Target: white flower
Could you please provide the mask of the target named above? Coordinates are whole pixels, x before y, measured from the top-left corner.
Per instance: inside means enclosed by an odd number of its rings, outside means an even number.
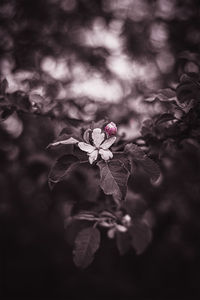
[[[92,132],[92,144],[90,144],[88,138],[87,141],[88,143],[84,142],[80,142],[78,143],[78,147],[83,151],[87,152],[89,159],[90,164],[92,164],[96,159],[97,161],[98,154],[100,154],[102,159],[106,161],[114,157],[112,153],[109,149],[115,141],[117,139],[114,136],[107,139],[105,139],[105,135],[100,128],[94,128]]]
[[[129,226],[130,227],[132,223],[132,221],[131,216],[127,214],[123,216],[121,222],[122,222],[122,226],[121,224],[116,224],[111,228],[108,230],[107,234],[109,238],[114,238],[117,231],[122,233],[127,232]]]
[[[114,238],[117,231],[118,231],[122,233],[127,232],[127,228],[124,226],[119,224],[115,224],[115,226],[114,226],[110,229],[109,229],[107,233],[108,237],[112,239]]]

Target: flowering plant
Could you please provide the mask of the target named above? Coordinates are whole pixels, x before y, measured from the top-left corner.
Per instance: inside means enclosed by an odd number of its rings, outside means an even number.
[[[184,74],[181,78],[180,82],[175,91],[169,88],[161,90],[147,99],[147,102],[161,105],[166,113],[161,113],[144,121],[141,131],[141,139],[149,155],[145,154],[136,139],[131,143],[126,143],[117,133],[117,126],[112,122],[108,123],[103,120],[89,124],[83,120],[67,118],[65,101],[55,103],[48,100],[48,106],[42,97],[36,94],[29,95],[25,92],[19,91],[12,93],[7,92],[8,83],[5,78],[0,85],[0,93],[1,103],[0,107],[1,115],[0,120],[6,131],[4,122],[17,116],[19,121],[32,116],[39,115],[50,121],[55,120],[59,126],[65,122],[65,127],[55,141],[49,145],[49,149],[55,149],[56,160],[49,173],[49,185],[51,189],[61,181],[67,180],[67,186],[77,179],[76,173],[81,170],[81,179],[78,186],[81,191],[81,199],[73,201],[66,199],[69,207],[65,216],[66,232],[67,236],[73,235],[69,242],[74,247],[74,263],[80,267],[87,267],[92,261],[94,254],[100,246],[100,232],[107,230],[108,237],[115,239],[119,251],[122,255],[132,246],[137,254],[143,253],[151,239],[151,229],[145,213],[146,207],[135,201],[134,196],[130,193],[135,175],[142,172],[150,177],[151,181],[156,181],[160,174],[158,166],[148,155],[164,162],[168,168],[170,162],[179,155],[185,158],[186,152],[198,155],[200,138],[199,121],[200,110],[199,97],[199,77]],[[192,178],[191,186],[194,186],[193,177]],[[184,159],[184,164],[189,160]]]
[[[49,145],[50,149],[62,149],[64,155],[60,156],[52,167],[49,174],[49,184],[51,188],[57,183],[66,177],[73,176],[73,172],[77,170],[77,165],[88,166],[87,173],[92,169],[93,175],[98,180],[95,184],[95,193],[100,187],[104,194],[103,199],[101,193],[101,203],[96,197],[95,202],[91,210],[87,210],[79,209],[74,212],[72,207],[69,214],[66,218],[66,227],[67,233],[74,230],[73,226],[77,227],[77,233],[72,242],[74,259],[75,264],[79,267],[86,268],[92,261],[95,253],[99,247],[100,243],[100,228],[106,229],[108,238],[115,238],[120,252],[122,255],[132,246],[138,254],[142,253],[146,248],[151,239],[151,230],[147,223],[143,220],[144,209],[142,214],[138,217],[133,211],[131,202],[127,195],[128,179],[138,164],[150,176],[151,180],[156,181],[160,174],[158,166],[136,145],[131,143],[120,146],[123,151],[115,151],[119,148],[120,138],[116,136],[117,132],[117,127],[114,122],[107,123],[103,120],[84,127],[78,126],[69,126],[61,131],[60,135],[54,142]]]

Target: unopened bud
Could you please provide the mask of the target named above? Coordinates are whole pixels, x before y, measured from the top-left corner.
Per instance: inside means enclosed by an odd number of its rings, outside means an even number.
[[[109,136],[114,135],[117,133],[117,127],[115,123],[113,122],[111,122],[105,126],[105,131]]]

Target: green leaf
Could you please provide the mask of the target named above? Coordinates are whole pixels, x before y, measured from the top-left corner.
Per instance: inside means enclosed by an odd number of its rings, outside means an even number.
[[[159,166],[142,151],[137,145],[133,144],[127,144],[125,147],[125,152],[129,153],[131,156],[133,161],[140,165],[144,171],[150,178],[152,181],[156,181],[159,177],[160,175],[160,171]]]
[[[80,231],[77,236],[75,240],[74,251],[73,250],[74,257],[73,259],[76,266],[81,268],[85,268],[89,266],[92,262],[93,261],[95,252],[98,250],[100,243],[100,233],[98,229],[93,227],[89,227]]]
[[[121,157],[120,159],[112,159],[111,161],[107,162],[106,162],[102,160],[97,163],[97,164],[100,169],[100,185],[102,189],[106,195],[113,195],[114,199],[118,202],[125,199],[126,194],[127,190],[127,184],[128,178],[130,174],[131,169],[131,165],[129,159],[125,157]]]
[[[70,172],[75,165],[79,163],[79,162],[78,158],[72,155],[65,155],[58,158],[58,159],[52,167],[49,174],[49,185],[51,189],[52,189],[55,184],[62,180],[64,176],[69,175]]]
[[[132,246],[135,250],[138,255],[143,253],[151,241],[152,237],[152,233],[151,230],[147,224],[141,221],[135,221],[135,223],[128,229],[131,236],[131,244]]]

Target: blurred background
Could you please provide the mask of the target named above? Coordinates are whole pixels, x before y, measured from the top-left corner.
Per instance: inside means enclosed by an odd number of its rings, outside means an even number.
[[[40,114],[16,112],[1,122],[0,135],[0,295],[10,297],[39,297],[72,299],[80,296],[90,299],[117,297],[130,298],[148,297],[155,292],[163,299],[175,292],[178,299],[188,293],[189,299],[194,299],[192,292],[199,287],[200,249],[200,201],[199,197],[200,161],[199,146],[185,144],[181,149],[162,143],[158,148],[150,151],[155,158],[163,145],[166,151],[161,160],[163,179],[159,185],[152,185],[142,173],[138,172],[129,182],[131,196],[145,200],[148,207],[147,216],[153,227],[153,240],[143,255],[136,256],[133,250],[124,256],[120,256],[114,242],[103,236],[102,244],[93,264],[83,272],[73,266],[71,249],[66,240],[64,221],[71,203],[82,198],[85,202],[94,192],[94,187],[85,188],[93,175],[92,172],[78,170],[72,179],[60,184],[52,193],[48,189],[47,178],[54,156],[45,149],[61,129],[65,118],[79,119],[89,121],[106,117],[118,125],[119,133],[127,141],[134,141],[140,137],[143,122],[165,112],[167,106],[152,101],[149,97],[163,88],[169,87],[174,89],[183,73],[199,73],[200,21],[200,3],[196,0],[92,0],[0,0],[0,78],[8,81],[6,92],[15,95],[29,95],[33,107],[32,112],[39,110]],[[51,118],[43,117],[51,112]]]

